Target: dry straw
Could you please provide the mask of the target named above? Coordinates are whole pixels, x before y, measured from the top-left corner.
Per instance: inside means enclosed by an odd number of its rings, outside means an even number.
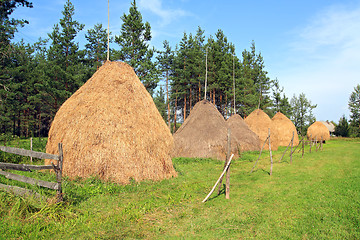
[[[131,67],[125,63],[107,61],[92,77],[61,106],[52,123],[46,148],[47,153],[57,154],[57,143],[62,142],[64,147],[64,174],[71,177],[79,176],[81,177],[98,176],[102,179],[125,184],[131,179],[137,181],[148,180],[160,180],[178,175],[173,167],[170,155],[173,145],[173,139],[170,132],[158,111],[150,95],[140,81]]]
[[[268,135],[268,129],[272,127],[272,121],[268,115],[263,111],[260,109],[255,109],[251,114],[246,117],[245,121],[246,123],[253,132],[258,135],[260,140],[261,144],[265,141]],[[271,129],[271,149],[273,150],[277,150],[278,146],[278,141],[275,134],[274,134]],[[269,149],[268,141],[263,149]]]
[[[279,146],[288,146],[289,142],[291,141],[293,132],[294,132],[294,140],[293,145],[298,145],[299,143],[299,139],[296,128],[292,121],[283,114],[281,112],[277,112],[272,119],[272,125],[271,129],[273,133],[276,137],[278,141]]]
[[[310,140],[314,140],[321,141],[321,138],[323,141],[330,140],[330,134],[328,128],[322,123],[318,121],[317,121],[314,123],[308,128],[307,133],[307,138]]]
[[[252,131],[251,130],[239,114],[234,114],[226,121],[228,126],[231,130],[231,147],[233,152],[236,152],[236,148],[240,145],[241,152],[246,151],[259,151],[260,149],[260,140],[258,136]]]
[[[212,158],[221,160],[225,160],[226,155],[227,131],[226,122],[215,106],[207,100],[202,100],[194,106],[189,115],[181,126],[173,136],[175,146],[173,154],[176,157],[205,158]]]

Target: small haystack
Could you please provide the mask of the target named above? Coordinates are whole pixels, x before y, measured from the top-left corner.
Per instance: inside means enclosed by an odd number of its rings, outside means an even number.
[[[227,125],[231,130],[231,148],[233,149],[233,153],[237,149],[240,144],[240,146],[241,152],[246,151],[259,151],[260,149],[260,140],[258,136],[252,131],[251,130],[239,114],[234,114],[228,119],[227,120]]]
[[[170,155],[173,145],[173,139],[167,126],[158,111],[150,95],[139,80],[134,71],[128,64],[120,62],[112,62],[108,61],[79,89],[61,106],[52,123],[46,148],[46,153],[57,154],[57,144],[62,141],[64,148],[64,174],[71,177],[79,176],[81,177],[98,176],[102,179],[124,184],[129,183],[130,178],[136,181],[148,180],[159,180],[178,175],[173,167]]]
[[[207,100],[202,100],[194,106],[189,115],[181,126],[173,136],[174,138],[174,150],[173,155],[177,157],[204,158],[212,158],[220,160],[225,160],[226,155],[227,131],[226,122],[215,106]]]
[[[318,121],[317,121],[310,126],[307,131],[307,138],[310,140],[315,140],[315,137],[317,141],[321,141],[321,137],[324,143],[326,140],[330,140],[330,134],[328,128],[322,123]]]
[[[272,122],[270,118],[265,112],[260,109],[256,109],[249,115],[244,119],[246,123],[253,132],[259,136],[261,147],[268,135],[268,129],[271,128]],[[270,129],[271,133],[271,148],[272,150],[276,150],[278,149],[278,145],[276,136]],[[268,150],[269,149],[268,142],[267,142],[264,148]]]
[[[280,146],[288,146],[291,140],[293,132],[294,132],[294,140],[293,145],[295,146],[299,144],[299,139],[296,128],[292,121],[283,114],[281,112],[277,112],[272,119],[272,125],[271,129],[274,134],[278,140],[279,147]]]

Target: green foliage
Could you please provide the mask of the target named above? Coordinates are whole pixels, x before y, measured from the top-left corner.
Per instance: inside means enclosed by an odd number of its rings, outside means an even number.
[[[167,121],[167,118],[166,105],[164,92],[161,86],[160,88],[156,94],[153,98],[155,104],[160,114],[164,120],[165,121]]]
[[[306,133],[307,129],[312,123],[316,121],[315,117],[313,115],[312,110],[318,105],[312,105],[310,100],[307,99],[304,93],[301,93],[297,98],[295,94],[294,94],[293,98],[292,98],[290,103],[293,110],[293,115],[292,113],[291,119],[293,122],[299,133],[304,136]]]
[[[334,134],[337,136],[345,137],[349,137],[349,125],[347,119],[346,120],[345,115],[343,115],[340,119],[338,124],[335,126],[335,130]]]
[[[124,13],[121,19],[123,23],[120,30],[120,35],[115,37],[115,42],[120,45],[121,49],[120,50],[115,58],[126,62],[133,67],[135,72],[151,95],[156,87],[158,82],[156,67],[152,60],[155,50],[150,48],[148,43],[151,39],[151,28],[149,22],[143,23],[142,15],[138,9],[135,0],[132,0],[128,15]]]
[[[360,85],[358,84],[354,89],[349,98],[348,106],[351,113],[350,118],[350,132],[351,136],[356,137],[360,137]]]

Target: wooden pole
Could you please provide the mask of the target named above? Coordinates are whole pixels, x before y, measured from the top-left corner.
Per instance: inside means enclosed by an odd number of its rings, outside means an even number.
[[[279,164],[283,158],[291,143],[291,141],[290,141],[282,156],[279,161]]]
[[[217,181],[209,193],[202,202],[204,203],[211,195],[214,191],[217,185],[220,181],[220,180],[224,175],[226,173],[227,169],[229,166],[234,155],[235,154],[232,154],[225,168]]]
[[[321,136],[321,146],[320,144],[321,148],[321,152],[323,149],[323,140]]]
[[[294,134],[294,130],[293,133],[291,141],[291,145],[290,160],[290,164],[292,164],[292,158],[293,152],[293,148]]]
[[[109,31],[110,33],[109,26],[109,20],[110,22],[109,17],[109,0],[108,1],[108,26],[107,41],[107,61],[109,61],[109,38],[110,40],[109,35]]]
[[[60,143],[58,144],[59,154],[59,158],[57,167],[56,172],[56,178],[58,186],[57,191],[57,203],[61,202],[63,201],[62,190],[61,182],[62,180],[63,160],[63,147],[62,143]]]
[[[230,138],[231,132],[230,128],[228,128],[227,137],[227,153],[226,158],[224,164],[224,168],[223,168],[224,170],[226,166],[231,153],[231,140]],[[222,184],[223,178],[221,178],[219,183],[218,190],[218,196],[220,193],[222,188]]]
[[[252,173],[254,169],[257,164],[258,160],[259,160],[263,149],[266,143],[269,138],[269,135],[265,140],[263,145],[260,151],[260,152],[259,156],[254,165],[250,173]]]
[[[311,153],[312,143],[312,134],[310,137],[310,141],[309,142],[310,146],[309,153]]]
[[[272,155],[271,146],[271,141],[270,128],[268,129],[269,143],[269,151],[271,164],[270,171],[270,176],[272,175],[273,163]]]
[[[302,145],[302,159],[304,155],[305,139],[305,138],[303,138]]]
[[[315,137],[315,149],[316,153],[318,149],[317,146],[317,137]]]
[[[230,164],[228,168],[227,167],[226,176],[226,187],[225,191],[226,199],[230,199],[229,193],[230,189]],[[231,130],[232,129],[228,128],[228,133],[227,138],[228,144],[227,157],[229,158],[231,151]],[[228,163],[228,160],[227,161]]]
[[[32,152],[33,148],[33,139],[31,136],[30,141],[30,149]],[[30,161],[32,164],[33,161],[32,156],[30,156]]]

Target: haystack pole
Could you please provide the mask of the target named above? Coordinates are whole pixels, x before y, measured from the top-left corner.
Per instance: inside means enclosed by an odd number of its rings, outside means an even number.
[[[110,26],[109,28],[110,23],[109,25],[110,20],[109,13],[109,0],[108,1],[108,26],[107,41],[107,61],[109,61],[109,44],[110,38],[109,36],[110,30],[109,31]]]

